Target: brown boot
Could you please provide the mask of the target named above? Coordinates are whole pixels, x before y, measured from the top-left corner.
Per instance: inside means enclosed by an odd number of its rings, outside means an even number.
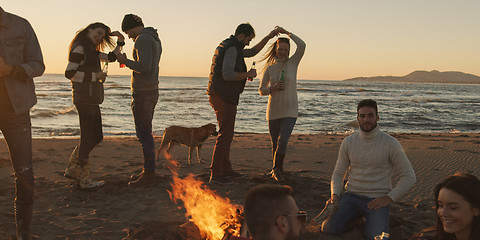
[[[285,180],[282,175],[283,169],[283,164],[285,156],[285,154],[283,154],[276,152],[274,157],[273,166],[271,173],[271,177],[273,178],[278,182],[285,182]]]
[[[143,186],[152,184],[156,182],[156,179],[155,172],[151,171],[146,171],[148,170],[143,169],[141,173],[139,175],[137,179],[128,183],[129,186]]]
[[[16,232],[17,240],[32,240],[32,234],[30,230],[30,225],[32,217],[33,205],[34,204],[26,205],[20,205],[15,203],[15,214]]]

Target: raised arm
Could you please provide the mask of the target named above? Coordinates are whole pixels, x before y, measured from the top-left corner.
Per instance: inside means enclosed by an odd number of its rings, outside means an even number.
[[[301,39],[299,37],[292,33],[290,33],[289,36],[295,43],[297,46],[295,53],[292,55],[291,59],[296,62],[299,63],[302,58],[304,54],[306,47],[306,43]]]
[[[108,53],[109,54],[103,53],[99,53],[99,58],[104,61],[106,61],[113,62],[117,60],[116,54],[120,54],[121,50],[121,48],[125,45],[125,41],[124,37],[120,32],[116,31],[115,31],[111,33],[111,35],[117,37],[117,44],[114,50]]]
[[[278,30],[275,28],[266,36],[258,43],[253,47],[250,49],[244,49],[243,52],[244,57],[252,57],[262,50],[270,39],[278,35]]]
[[[279,26],[276,26],[277,31],[280,33],[288,35],[293,41],[296,45],[297,47],[295,52],[290,59],[297,63],[299,63],[304,54],[306,47],[306,43],[300,38],[291,32],[290,32]]]

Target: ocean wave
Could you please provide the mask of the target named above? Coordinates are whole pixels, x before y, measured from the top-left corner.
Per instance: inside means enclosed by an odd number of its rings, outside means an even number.
[[[53,117],[58,115],[71,114],[76,114],[75,106],[71,106],[63,109],[57,110],[52,110],[36,109],[32,109],[31,112],[31,117],[34,118],[46,118]]]
[[[39,132],[41,136],[47,136],[51,137],[58,136],[79,136],[80,134],[80,129],[78,128],[64,128],[60,129],[46,128],[42,128],[34,127],[36,128],[32,128],[32,132]],[[34,134],[33,134],[31,135],[36,135]]]
[[[50,92],[40,93],[38,92],[36,93],[37,97],[46,97],[57,96],[64,97],[68,96],[68,97],[72,95],[71,92],[72,91],[67,91],[69,92],[59,93],[54,93]]]

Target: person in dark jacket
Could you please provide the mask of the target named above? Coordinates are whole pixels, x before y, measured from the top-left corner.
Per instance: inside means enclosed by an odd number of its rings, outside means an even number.
[[[216,49],[213,57],[209,79],[207,94],[209,95],[209,101],[216,115],[219,128],[218,135],[212,158],[210,183],[229,184],[234,183],[226,177],[241,177],[241,174],[233,170],[229,157],[230,151],[230,146],[233,139],[235,119],[240,95],[243,91],[247,78],[252,79],[257,75],[255,68],[248,71],[244,59],[246,57],[253,57],[262,49],[270,39],[278,35],[278,30],[274,29],[256,45],[250,49],[244,49],[255,36],[255,32],[252,26],[248,23],[243,23],[238,26],[234,34],[220,43]]]
[[[17,240],[29,240],[33,238],[30,228],[33,209],[34,181],[32,161],[32,144],[30,110],[37,102],[33,78],[40,76],[44,73],[45,67],[40,46],[33,28],[27,20],[16,15],[5,12],[0,6],[0,128],[8,146],[15,175],[15,219]]]
[[[106,79],[107,73],[101,69],[101,61],[106,63],[116,61],[116,55],[112,51],[108,54],[100,52],[107,47],[113,48],[114,44],[111,36],[116,36],[118,40],[117,45],[114,51],[119,51],[120,47],[124,45],[124,38],[122,34],[117,31],[111,32],[110,28],[101,22],[96,22],[89,25],[85,28],[77,32],[70,45],[69,54],[69,61],[65,73],[66,78],[70,79],[72,83],[72,88],[73,102],[78,112],[79,116],[81,135],[79,147],[75,148],[69,159],[68,167],[65,172],[65,177],[71,178],[77,181],[82,189],[87,189],[103,185],[103,181],[95,181],[90,178],[89,173],[89,155],[93,148],[103,140],[102,123],[101,114],[99,106],[103,101],[104,97],[104,92],[103,83]]]
[[[155,148],[152,129],[152,122],[154,114],[154,110],[158,100],[159,95],[158,91],[159,63],[162,51],[162,46],[156,29],[149,27],[144,27],[143,21],[139,16],[132,14],[126,14],[122,22],[122,31],[126,33],[134,42],[133,54],[133,60],[127,59],[126,54],[118,54],[117,58],[120,63],[124,64],[132,70],[132,80],[131,82],[132,96],[131,108],[133,113],[135,124],[136,134],[142,146],[144,158],[144,167],[141,173],[137,175],[133,175],[129,185],[141,185],[150,184],[155,182]]]

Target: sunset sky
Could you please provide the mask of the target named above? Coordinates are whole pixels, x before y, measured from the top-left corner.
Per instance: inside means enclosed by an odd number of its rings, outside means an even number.
[[[237,25],[244,22],[250,22],[256,30],[257,37],[252,41],[253,46],[275,26],[279,25],[301,37],[308,45],[299,69],[298,78],[316,80],[341,80],[353,77],[387,75],[402,76],[416,70],[462,71],[480,76],[480,0],[405,0],[399,1],[377,0],[335,0],[264,1],[186,0],[168,1],[156,0],[76,1],[54,0],[39,1],[27,0],[2,0],[0,4],[4,10],[28,19],[37,33],[44,55],[47,73],[63,73],[66,67],[69,43],[77,31],[95,21],[103,22],[115,30],[119,30],[123,16],[128,13],[138,14],[147,26],[157,28],[164,47],[160,65],[160,76],[181,76],[208,77],[213,51],[220,42],[234,32]],[[109,74],[130,74],[129,69],[119,69],[117,63],[109,68]],[[132,40],[127,40],[125,51],[131,59]],[[259,55],[247,60],[247,64],[259,59]]]

